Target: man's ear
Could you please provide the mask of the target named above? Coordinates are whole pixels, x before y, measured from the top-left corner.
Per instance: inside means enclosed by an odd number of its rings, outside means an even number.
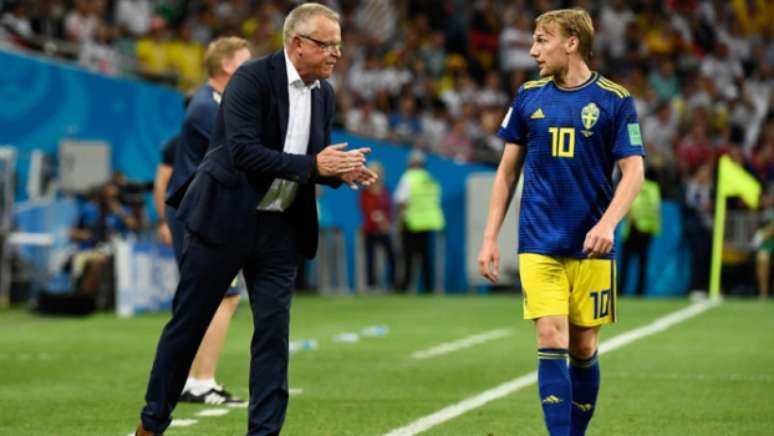
[[[565,42],[565,45],[566,53],[569,54],[573,52],[577,52],[579,48],[579,40],[577,36],[568,36]]]

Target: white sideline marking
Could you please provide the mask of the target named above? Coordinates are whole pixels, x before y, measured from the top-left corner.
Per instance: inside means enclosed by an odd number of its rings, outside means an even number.
[[[229,403],[223,406],[233,409],[245,409],[249,407],[248,400],[240,403]],[[289,395],[294,396],[300,395],[304,392],[304,388],[294,388],[290,387],[288,391]]]
[[[660,374],[647,374],[623,372],[609,372],[605,371],[605,379],[617,378],[626,379],[651,380],[674,380],[683,381],[687,380],[698,381],[712,381],[735,382],[753,382],[774,383],[774,377],[769,375],[758,375],[754,376],[743,374],[709,375],[701,373],[682,373]]]
[[[198,421],[199,420],[191,419],[173,419],[170,425],[170,427],[188,427],[193,425],[197,423]]]
[[[231,411],[227,409],[218,408],[220,409],[206,409],[199,412],[195,414],[195,416],[202,417],[214,417],[223,416],[229,413]]]
[[[537,372],[533,371],[517,378],[435,412],[385,434],[385,436],[413,436],[479,407],[489,402],[506,396],[536,382],[537,378]],[[719,302],[711,300],[697,303],[658,319],[647,325],[621,334],[602,343],[599,348],[600,354],[615,350],[637,340],[663,331],[672,326],[696,316],[712,307],[717,306]]]
[[[412,353],[411,357],[415,359],[425,359],[471,347],[484,342],[513,334],[512,329],[498,329],[471,336],[455,341],[444,343],[428,349]]]

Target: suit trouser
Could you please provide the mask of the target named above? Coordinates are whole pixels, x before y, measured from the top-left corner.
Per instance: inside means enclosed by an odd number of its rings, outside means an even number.
[[[186,235],[185,224],[179,221],[176,217],[176,213],[175,209],[169,206],[166,206],[165,216],[172,238],[172,246],[177,266],[181,265],[181,260],[186,237],[191,237]],[[225,294],[226,297],[232,297],[240,294],[241,290],[237,284],[233,286],[229,286]]]
[[[203,336],[223,297],[223,292],[212,292],[217,289],[225,290],[233,277],[242,269],[248,288],[253,317],[254,330],[251,344],[250,387],[250,399],[248,411],[248,435],[278,435],[286,414],[288,398],[287,368],[288,360],[289,310],[299,256],[294,228],[283,213],[258,213],[254,219],[232,244],[216,245],[208,244],[195,234],[188,233],[180,265],[180,281],[174,297],[172,318],[164,328],[160,338],[145,398],[146,404],[141,415],[144,427],[152,432],[163,432],[171,422],[171,414],[182,390],[193,359]]]

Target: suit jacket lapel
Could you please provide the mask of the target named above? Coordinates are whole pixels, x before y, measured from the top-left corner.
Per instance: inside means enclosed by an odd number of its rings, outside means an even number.
[[[319,87],[312,90],[311,95],[310,140],[308,147],[307,154],[311,154],[319,152],[325,145],[321,144],[320,137],[317,133],[323,131],[323,126],[324,108],[321,88]]]
[[[280,149],[282,149],[286,135],[289,115],[289,97],[286,66],[285,61],[284,51],[280,50],[273,55],[274,58],[270,64],[274,70],[271,76],[274,84],[274,94],[277,101],[277,105],[279,114],[280,132]]]

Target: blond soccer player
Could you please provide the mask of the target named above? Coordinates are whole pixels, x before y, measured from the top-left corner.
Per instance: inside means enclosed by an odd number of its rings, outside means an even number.
[[[597,349],[600,326],[615,322],[616,281],[613,242],[615,227],[629,209],[643,182],[643,143],[633,101],[626,89],[588,68],[594,32],[591,19],[586,11],[579,9],[563,9],[546,12],[535,20],[534,40],[530,53],[537,61],[541,79],[522,84],[498,132],[507,143],[496,176],[490,202],[489,215],[478,261],[481,274],[492,282],[497,282],[500,258],[497,237],[518,180],[523,173],[524,179],[519,228],[519,266],[522,285],[524,319],[533,320],[537,332],[539,394],[549,435],[583,435],[594,412],[600,381]],[[617,164],[623,176],[617,186],[613,186],[612,173]]]

